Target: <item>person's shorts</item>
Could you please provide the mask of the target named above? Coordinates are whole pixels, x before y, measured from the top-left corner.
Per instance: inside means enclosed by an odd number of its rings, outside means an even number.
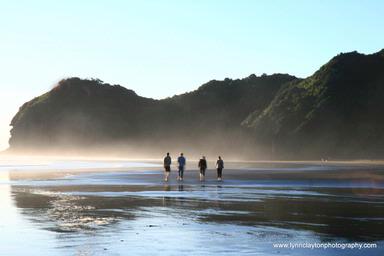
[[[201,168],[200,170],[200,174],[205,175],[205,173],[206,169]]]
[[[165,172],[170,172],[171,171],[170,166],[165,166]]]

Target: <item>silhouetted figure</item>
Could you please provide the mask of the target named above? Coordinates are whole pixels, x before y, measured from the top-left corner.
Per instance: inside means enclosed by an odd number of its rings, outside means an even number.
[[[219,158],[216,163],[217,171],[217,177],[220,182],[222,179],[222,171],[224,168],[224,162],[221,157],[222,156],[217,157]]]
[[[168,180],[171,170],[171,158],[169,153],[167,153],[166,157],[164,159],[165,178],[164,179],[165,181],[169,181]]]
[[[177,179],[182,181],[183,180],[183,176],[186,163],[186,160],[184,156],[183,157],[183,153],[182,152],[178,158],[178,170],[179,174],[177,178]]]
[[[207,162],[205,156],[202,156],[202,159],[199,160],[198,166],[200,170],[200,181],[203,181],[205,178],[205,172],[207,168]]]

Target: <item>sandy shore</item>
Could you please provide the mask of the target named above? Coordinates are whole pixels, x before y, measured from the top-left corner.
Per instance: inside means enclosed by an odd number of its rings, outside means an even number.
[[[0,171],[2,206],[0,225],[0,237],[7,245],[0,252],[9,255],[60,255],[124,255],[128,252],[139,255],[287,255],[383,255],[382,247],[376,250],[361,251],[285,250],[273,248],[273,242],[314,242],[331,241],[338,242],[359,241],[374,242],[381,246],[384,244],[384,179],[384,167],[378,164],[373,165],[364,163],[354,164],[307,162],[226,162],[223,182],[217,181],[215,169],[208,168],[205,182],[200,182],[196,162],[189,161],[183,183],[176,180],[177,173],[173,165],[170,182],[163,182],[163,169],[160,161],[148,161],[141,164],[122,161],[82,161],[53,162],[44,164],[10,166]],[[26,245],[20,246],[19,239],[26,240]]]
[[[382,182],[384,179],[384,166],[376,162],[375,164],[359,162],[349,162],[345,163],[339,162],[330,162],[326,163],[314,162],[229,162],[223,172],[224,179],[227,181],[239,181],[240,183],[245,181],[278,180],[314,180],[319,181],[323,180],[364,181],[371,181]],[[31,170],[27,170],[14,168],[9,171],[10,180],[31,179],[47,179],[62,178],[68,176],[95,173],[130,173],[128,183],[134,183],[136,179],[153,184],[162,183],[163,169],[160,161],[148,161],[153,166],[147,167],[110,167],[71,169],[60,168],[50,169],[49,168],[41,170],[38,167]],[[197,162],[192,162],[186,167],[184,183],[198,182],[199,172],[197,168],[192,166],[197,166]],[[216,170],[213,168],[207,168],[205,182],[216,181]],[[177,175],[177,167],[172,165],[171,180],[176,179]],[[211,162],[209,166],[215,166]]]

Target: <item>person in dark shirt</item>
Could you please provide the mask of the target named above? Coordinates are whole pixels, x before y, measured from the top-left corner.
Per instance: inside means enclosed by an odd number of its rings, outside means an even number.
[[[217,157],[219,158],[216,163],[217,171],[217,177],[220,182],[222,179],[222,171],[224,168],[224,162],[221,157],[222,156]]]
[[[181,181],[183,180],[183,176],[186,163],[186,160],[182,152],[178,158],[178,170],[179,174],[177,178],[177,179]]]
[[[207,162],[205,156],[202,156],[202,159],[199,160],[198,166],[200,170],[200,181],[203,181],[205,178],[205,172],[207,168]]]
[[[171,158],[169,153],[167,153],[166,157],[164,159],[165,178],[164,179],[165,181],[169,181],[168,180],[171,170],[170,165],[171,167]]]

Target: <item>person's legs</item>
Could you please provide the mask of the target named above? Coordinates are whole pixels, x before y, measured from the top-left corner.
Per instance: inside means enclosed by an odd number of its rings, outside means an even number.
[[[183,180],[184,168],[185,167],[181,167],[180,172],[180,176],[181,180]]]
[[[222,168],[217,168],[217,174],[218,180],[221,180],[222,178]]]
[[[201,167],[200,172],[200,181],[203,181],[205,176],[205,169],[202,169]]]
[[[171,167],[167,166],[165,168],[165,179],[163,180],[167,181],[168,181],[168,180],[170,173],[170,168]]]
[[[170,173],[166,171],[165,174],[165,179],[163,180],[168,181],[169,177],[169,175]]]

